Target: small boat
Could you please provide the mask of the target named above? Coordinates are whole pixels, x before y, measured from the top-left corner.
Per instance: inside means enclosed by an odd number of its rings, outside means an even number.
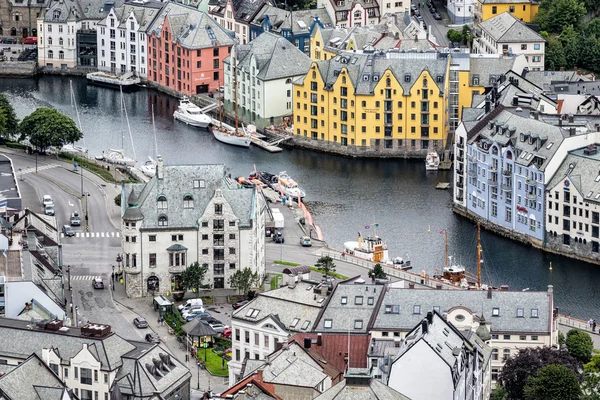
[[[285,196],[289,198],[296,199],[300,198],[302,200],[305,196],[305,192],[298,185],[294,180],[290,178],[286,171],[281,171],[278,176],[278,183],[277,187]]]
[[[102,152],[102,155],[94,157],[98,160],[106,162],[112,164],[133,167],[137,162],[133,159],[129,158],[124,155],[124,151],[119,149],[111,149],[106,152]]]
[[[140,171],[145,175],[150,178],[154,177],[156,172],[157,161],[153,159],[153,158],[149,156],[149,160],[139,167]]]
[[[237,134],[235,128],[223,123],[221,123],[216,125],[212,125],[210,128],[215,139],[223,143],[246,148],[249,148],[251,143],[251,137],[244,132],[243,129],[238,129]]]
[[[430,171],[438,170],[439,165],[440,163],[440,159],[438,153],[434,151],[427,153],[426,162],[425,160],[426,166],[426,170],[432,170]]]
[[[88,150],[86,148],[72,144],[65,144],[67,145],[63,145],[60,151],[66,153],[71,154],[76,156],[85,157],[87,158]]]
[[[198,106],[191,102],[187,96],[184,96],[180,101],[178,108],[173,115],[174,119],[179,120],[187,124],[203,128],[207,128],[212,122],[212,118],[205,114]]]
[[[137,83],[138,85],[141,81],[140,78],[135,76],[133,72],[128,72],[120,76],[113,74],[106,73],[106,72],[99,71],[97,72],[93,72],[86,75],[87,80],[91,83],[100,86],[119,89],[120,88],[124,91],[133,91],[138,89]]]
[[[378,263],[388,263],[389,260],[387,247],[380,237],[376,236],[363,238],[359,232],[357,241],[344,242],[344,252],[355,257]]]

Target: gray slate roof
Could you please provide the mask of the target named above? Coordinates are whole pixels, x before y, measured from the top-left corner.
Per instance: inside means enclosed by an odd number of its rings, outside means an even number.
[[[600,180],[597,179],[600,174],[600,154],[588,155],[584,154],[584,148],[569,152],[569,153],[546,187],[550,189],[561,183],[566,179],[569,178],[578,191],[584,196],[583,200],[594,203],[600,203]]]
[[[126,3],[120,7],[115,8],[114,10],[117,17],[117,21],[116,26],[120,28],[127,28],[126,26],[129,17],[132,13],[139,26],[138,32],[146,32],[156,17],[157,18],[160,14],[161,10],[165,3],[151,1],[144,3]],[[97,24],[103,26],[107,26],[107,18],[105,18]]]
[[[188,335],[193,336],[217,336],[218,334],[207,322],[202,320],[194,319],[194,320],[184,325],[183,324],[183,329]]]
[[[131,209],[137,208],[143,216],[142,228],[158,228],[158,215],[166,215],[168,219],[168,229],[177,228],[184,228],[197,229],[197,221],[202,217],[208,204],[215,195],[216,191],[220,190],[224,198],[230,206],[238,219],[240,228],[250,226],[256,193],[254,189],[244,188],[225,177],[225,165],[185,165],[181,166],[164,166],[164,178],[160,181],[156,175],[148,182],[144,184],[125,184],[125,193],[130,193],[132,189],[140,193],[137,200],[138,204],[127,209],[124,216],[126,219]],[[192,195],[194,208],[188,209],[183,208],[183,199],[186,194]],[[159,195],[164,195],[168,203],[168,210],[159,210],[157,202]],[[204,180],[206,188],[194,188],[194,179]]]
[[[251,1],[243,0],[232,0],[234,16],[235,20],[236,20],[242,23],[249,24],[250,22],[257,13],[267,2],[264,0],[255,0]],[[212,10],[211,14],[223,15],[228,0],[217,0],[213,2],[218,6]]]
[[[368,330],[369,322],[378,304],[378,301],[383,291],[383,286],[379,285],[361,283],[353,283],[352,281],[347,283],[341,283],[337,284],[316,326],[316,330],[320,332],[338,332],[366,333]],[[324,321],[332,319],[332,328],[324,328]],[[362,328],[355,330],[355,321],[362,320]],[[346,303],[342,304],[342,298],[345,298]]]
[[[237,55],[238,68],[248,71],[250,71],[251,60],[255,58],[258,69],[257,79],[266,81],[305,75],[309,70],[311,63],[310,57],[305,54],[283,37],[269,32],[264,32],[249,43],[245,45],[237,45],[236,49]],[[227,57],[224,61],[228,65],[231,61],[231,57]]]
[[[425,289],[405,289],[389,288],[386,292],[374,323],[372,329],[385,331],[394,330],[408,331],[414,328],[425,316],[427,312],[439,306],[441,314],[459,306],[463,306],[479,316],[483,315],[487,322],[491,323],[491,333],[537,333],[542,334],[551,332],[550,321],[550,316],[553,310],[548,292],[526,292],[492,291],[492,298],[488,299],[488,291],[429,290]],[[399,306],[399,313],[385,313],[385,305]],[[524,308],[524,317],[519,319],[516,315],[517,308]],[[420,305],[421,314],[413,314],[414,305]],[[531,309],[538,309],[538,318],[531,318]],[[492,316],[493,308],[499,308],[499,316]]]
[[[436,85],[443,92],[447,62],[446,58],[438,54],[412,54],[386,53],[382,55],[378,54],[365,54],[343,53],[329,60],[316,62],[316,66],[324,81],[326,86],[334,84],[337,79],[341,79],[339,72],[343,68],[348,71],[347,75],[357,94],[368,95],[374,93],[375,88],[380,81],[384,81],[383,77],[386,71],[390,71],[401,85],[405,94],[409,93],[416,80],[425,69],[431,78],[427,81],[432,85]],[[410,75],[410,81],[406,82],[405,75]],[[441,82],[437,81],[440,76]]]
[[[515,164],[525,166],[536,165],[539,171],[544,171],[546,167],[560,146],[563,140],[568,136],[568,132],[560,127],[549,124],[541,120],[537,120],[529,117],[529,110],[519,111],[515,109],[505,109],[484,126],[477,131],[468,132],[469,143],[485,140],[498,143],[504,148],[510,144],[517,152],[514,160]],[[514,136],[508,132],[502,134],[496,133],[496,126],[508,127],[508,131],[514,128]],[[554,144],[548,148],[550,143]]]
[[[195,8],[176,3],[170,2],[164,8],[160,14],[148,28],[148,34],[156,33],[158,36],[166,20],[167,20],[171,28],[173,42],[178,41],[184,48],[191,49],[199,49],[217,46],[232,46],[235,42],[230,33],[215,21],[207,13],[200,11]]]
[[[348,384],[348,380],[343,380],[320,395],[313,400],[410,400],[409,398],[377,380],[370,380],[370,385],[365,386]]]
[[[503,43],[518,43],[539,42],[543,42],[546,40],[537,33],[527,26],[521,21],[508,12],[505,12],[480,23],[479,26],[482,30],[486,31],[496,42]]]
[[[476,76],[479,78],[479,85],[486,87],[492,86],[492,79],[497,81],[501,75],[511,70],[518,70],[515,66],[518,58],[524,56],[522,55],[510,57],[505,57],[501,55],[497,57],[472,57],[470,60],[470,82],[473,83],[473,77]]]
[[[265,4],[256,15],[251,23],[253,25],[260,25],[267,15],[272,25],[271,32],[280,32],[284,30],[289,31],[293,19],[293,32],[295,35],[308,33],[310,27],[316,18],[326,27],[332,26],[331,20],[325,8],[302,10],[298,10],[292,11],[292,15],[290,18],[290,12],[280,8]]]
[[[75,398],[75,396],[71,397],[65,385],[54,373],[38,355],[33,354],[18,366],[6,374],[0,377],[0,393],[5,394],[9,399],[20,400],[63,400],[66,392],[68,398]]]

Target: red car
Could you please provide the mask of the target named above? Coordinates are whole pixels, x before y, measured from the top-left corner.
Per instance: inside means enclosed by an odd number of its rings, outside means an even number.
[[[36,37],[25,37],[27,38],[23,39],[23,44],[37,44],[38,42],[38,38]]]
[[[230,339],[232,334],[232,329],[230,328],[225,328],[222,334],[222,337]]]

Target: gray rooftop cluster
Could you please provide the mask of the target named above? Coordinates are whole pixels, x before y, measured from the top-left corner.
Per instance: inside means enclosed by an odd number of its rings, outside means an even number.
[[[508,12],[505,12],[480,23],[479,28],[486,32],[494,41],[505,43],[516,43],[545,42],[545,39],[526,25],[521,21]]]

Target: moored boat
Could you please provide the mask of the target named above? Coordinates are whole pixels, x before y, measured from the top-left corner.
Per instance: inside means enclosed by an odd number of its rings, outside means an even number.
[[[387,263],[389,259],[387,247],[381,238],[377,236],[363,238],[359,232],[357,241],[349,241],[344,243],[344,252],[355,257],[378,263]]]
[[[98,160],[106,162],[112,164],[126,166],[131,167],[135,165],[136,161],[133,159],[129,158],[124,155],[124,151],[119,149],[111,149],[106,152],[103,151],[101,155],[94,157]]]
[[[249,148],[251,143],[251,139],[250,136],[245,134],[242,130],[238,129],[236,134],[235,128],[223,123],[211,126],[210,129],[215,139],[223,143],[224,143],[240,147]]]
[[[286,171],[281,171],[278,176],[278,189],[287,197],[294,199],[300,198],[301,200],[305,197],[305,193],[292,178],[290,178]]]
[[[180,101],[180,103],[177,109],[173,115],[174,119],[179,120],[187,124],[203,128],[207,128],[213,121],[211,117],[205,114],[198,106],[191,102],[187,96],[184,96]]]
[[[97,72],[93,72],[86,75],[87,80],[91,83],[96,85],[101,86],[119,89],[120,88],[124,91],[133,91],[138,89],[137,85],[141,81],[139,77],[137,77],[131,72],[126,73],[120,76],[115,74],[111,74],[106,72],[99,71]]]
[[[438,153],[434,151],[427,153],[425,164],[426,162],[426,170],[438,170],[440,162],[440,159]]]
[[[150,178],[154,177],[156,172],[157,161],[153,159],[153,158],[149,156],[149,160],[144,163],[144,164],[139,167],[140,171],[145,175]]]

